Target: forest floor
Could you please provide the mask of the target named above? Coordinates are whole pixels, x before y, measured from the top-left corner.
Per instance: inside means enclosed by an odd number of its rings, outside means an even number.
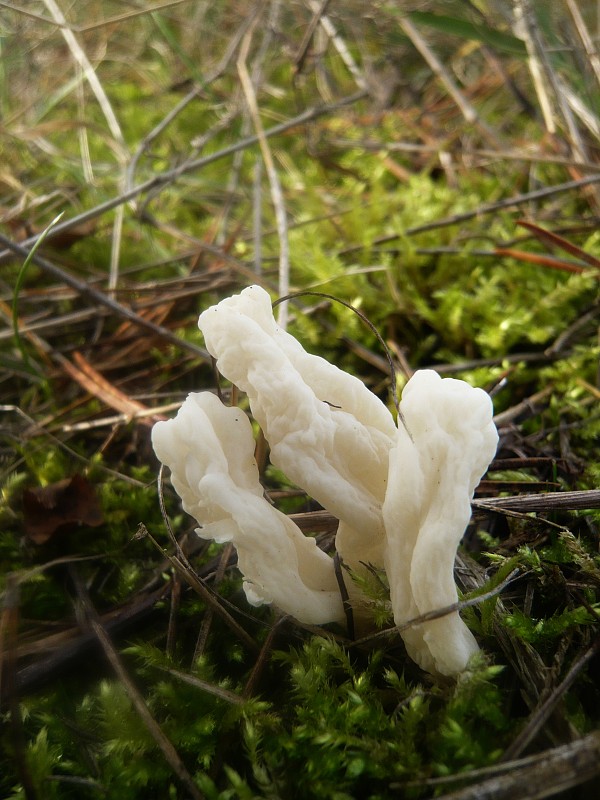
[[[598,279],[600,275],[600,26],[587,3],[348,0],[178,0],[147,2],[35,0],[0,4],[0,583],[0,798],[332,798],[597,798],[600,772],[600,548],[600,355]],[[473,515],[455,563],[463,616],[483,652],[454,680],[431,677],[409,660],[393,620],[384,581],[372,590],[374,633],[357,641],[341,626],[312,627],[246,601],[233,547],[199,539],[153,452],[149,436],[154,422],[173,416],[190,391],[215,390],[218,379],[196,323],[199,312],[250,284],[261,284],[273,297],[315,291],[289,303],[288,329],[306,348],[357,376],[393,410],[389,392],[424,366],[487,390],[493,399],[500,446],[472,501]],[[337,522],[260,455],[261,479],[271,501],[331,553]]]

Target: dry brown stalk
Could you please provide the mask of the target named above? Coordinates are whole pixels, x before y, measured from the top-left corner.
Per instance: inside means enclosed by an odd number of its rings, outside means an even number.
[[[160,419],[166,419],[161,415],[144,416],[148,409],[141,403],[131,398],[103,377],[85,358],[80,352],[75,351],[73,355],[74,364],[67,359],[61,361],[62,366],[69,375],[87,391],[100,399],[110,407],[128,416],[138,418],[141,424],[150,427]]]
[[[129,698],[143,723],[163,754],[176,776],[186,789],[193,800],[203,800],[203,796],[173,745],[150,712],[142,695],[131,679],[122,662],[120,657],[90,600],[83,582],[72,567],[70,573],[76,588],[78,596],[89,625],[99,642],[110,664],[123,686]]]
[[[77,226],[101,216],[109,211],[134,199],[143,194],[164,186],[170,183],[186,173],[198,170],[239,151],[248,149],[259,141],[258,135],[250,135],[216,152],[203,157],[190,159],[179,165],[132,187],[109,200],[55,225],[46,237],[47,241]],[[366,92],[361,90],[331,103],[310,108],[292,118],[264,130],[264,136],[269,138],[302,126],[325,115],[357,102],[366,96]],[[0,242],[6,249],[0,252],[0,264],[4,263],[14,252],[25,258],[30,247],[39,239],[37,235],[28,238],[19,244],[21,249],[16,249],[16,245],[4,236],[0,236]]]
[[[583,654],[578,657],[559,686],[552,690],[549,695],[532,714],[526,725],[507,749],[503,755],[502,760],[509,761],[519,756],[527,747],[546,723],[548,719],[582,670],[600,651],[600,635]]]
[[[256,95],[247,65],[248,55],[253,33],[254,24],[246,33],[243,39],[237,61],[237,68],[246,101],[255,130],[268,177],[276,220],[279,243],[279,267],[278,290],[279,295],[283,296],[289,294],[289,245],[286,214],[284,197],[272,154],[260,117]],[[287,303],[282,303],[279,310],[278,323],[284,330],[287,326],[288,316],[288,308]]]
[[[477,783],[472,786],[439,796],[437,800],[541,800],[580,785],[600,775],[600,731],[594,731],[581,739],[543,752],[524,760],[507,764],[505,773]]]
[[[252,652],[258,649],[256,643],[252,637],[231,615],[224,606],[220,599],[197,573],[191,567],[185,556],[183,561],[176,556],[165,554],[170,564],[185,581],[207,604],[209,608],[213,609],[239,640],[245,644]],[[164,550],[146,529],[144,525],[139,525],[139,537],[148,536],[155,546],[162,552]]]
[[[134,177],[139,161],[154,140],[158,138],[190,103],[201,95],[203,91],[221,76],[230,64],[238,49],[243,37],[260,9],[260,4],[257,4],[251,13],[245,17],[235,34],[231,38],[224,54],[216,66],[199,85],[195,85],[175,106],[141,141],[131,159],[127,169],[127,181],[126,190],[131,190],[134,186]]]

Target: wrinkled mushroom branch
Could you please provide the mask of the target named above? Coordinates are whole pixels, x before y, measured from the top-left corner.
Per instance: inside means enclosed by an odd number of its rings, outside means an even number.
[[[365,564],[386,570],[396,626],[457,601],[453,572],[455,553],[470,518],[472,493],[496,452],[498,436],[492,418],[492,402],[485,392],[457,379],[442,379],[432,370],[417,371],[404,388],[400,408],[406,424],[397,425],[387,407],[357,379],[317,356],[307,353],[296,339],[276,325],[268,294],[255,285],[201,313],[199,326],[223,376],[247,393],[252,413],[270,445],[271,462],[339,520],[335,547],[344,564],[356,575],[365,574]],[[200,537],[235,544],[247,599],[253,604],[271,603],[300,621],[313,624],[343,621],[345,617],[332,559],[264,497],[254,456],[254,442],[250,420],[240,408],[224,406],[213,393],[190,393],[174,420],[155,424],[151,438],[158,458],[171,469],[171,481],[186,511],[198,521]],[[449,675],[461,672],[479,646],[457,612],[401,630],[408,653],[425,671]],[[353,580],[347,586],[356,619],[365,621],[369,604]]]

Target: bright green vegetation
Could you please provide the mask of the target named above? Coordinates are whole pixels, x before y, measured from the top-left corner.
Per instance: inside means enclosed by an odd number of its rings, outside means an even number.
[[[230,553],[198,540],[166,480],[163,497],[172,527],[196,573],[240,627],[237,631],[168,560],[176,553],[160,510],[149,424],[121,417],[117,392],[152,408],[181,401],[189,391],[215,387],[213,370],[188,350],[126,321],[19,256],[0,263],[1,341],[0,503],[1,672],[0,797],[17,798],[209,798],[322,798],[334,800],[434,797],[464,785],[441,779],[497,763],[550,696],[555,708],[519,756],[575,741],[598,727],[600,697],[590,651],[598,637],[600,571],[598,504],[502,514],[476,507],[458,574],[462,600],[496,588],[517,568],[520,575],[500,593],[462,611],[484,652],[471,669],[454,682],[435,681],[410,662],[391,626],[387,589],[377,574],[365,589],[372,598],[378,636],[354,645],[341,629],[308,630],[246,603]],[[324,103],[329,112],[268,139],[288,218],[290,289],[323,292],[351,303],[377,327],[395,357],[400,390],[405,379],[402,367],[432,366],[492,391],[502,446],[479,496],[594,490],[600,483],[598,292],[600,245],[596,183],[490,210],[489,205],[598,173],[598,83],[563,4],[531,3],[552,74],[591,111],[592,121],[569,117],[552,94],[555,131],[549,132],[521,41],[496,3],[413,3],[411,21],[480,118],[470,122],[415,48],[396,2],[331,2],[328,13],[338,44],[318,26],[303,61],[302,43],[311,19],[310,3],[264,3],[250,40],[249,60],[265,130]],[[96,0],[61,6],[92,63],[123,139],[74,65],[73,54],[50,19],[50,6],[41,0],[24,12],[0,8],[1,232],[14,241],[44,229],[62,210],[66,220],[121,195],[129,167],[132,186],[228,147],[255,131],[233,57],[213,74],[253,7],[250,2],[182,3],[115,21],[136,5]],[[200,347],[197,313],[255,279],[277,294],[280,244],[266,169],[255,186],[259,147],[251,145],[147,190],[123,208],[122,230],[115,211],[95,215],[68,240],[50,237],[41,249],[46,258],[107,295],[111,254],[117,260],[115,299]],[[290,330],[309,348],[359,376],[384,399],[391,385],[380,343],[359,317],[341,304],[306,295],[291,310]],[[95,526],[73,520],[37,544],[27,521],[26,491],[48,487],[82,474],[93,488],[103,520]],[[275,469],[266,468],[265,483],[286,513],[313,509]],[[371,95],[339,109],[333,104],[358,90],[348,59],[371,85]],[[132,159],[139,146],[195,85],[199,93]],[[571,253],[516,224],[523,218],[580,249]],[[92,630],[97,611],[109,633],[120,668]],[[110,384],[101,393],[91,382],[76,352]],[[13,337],[13,316],[36,329]],[[176,751],[181,770],[164,753],[166,741]],[[160,728],[163,751],[151,731],[150,716]],[[255,277],[253,259],[260,248],[262,273]],[[580,3],[586,26],[594,24],[586,4]],[[253,211],[260,209],[260,243]]]

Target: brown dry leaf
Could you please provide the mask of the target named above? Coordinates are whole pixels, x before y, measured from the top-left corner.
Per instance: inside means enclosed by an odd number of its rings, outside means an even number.
[[[71,477],[43,487],[25,490],[23,497],[24,525],[26,536],[37,545],[44,544],[58,533],[65,533],[79,526],[97,527],[103,523],[103,516],[94,487],[85,477],[77,474]]]

